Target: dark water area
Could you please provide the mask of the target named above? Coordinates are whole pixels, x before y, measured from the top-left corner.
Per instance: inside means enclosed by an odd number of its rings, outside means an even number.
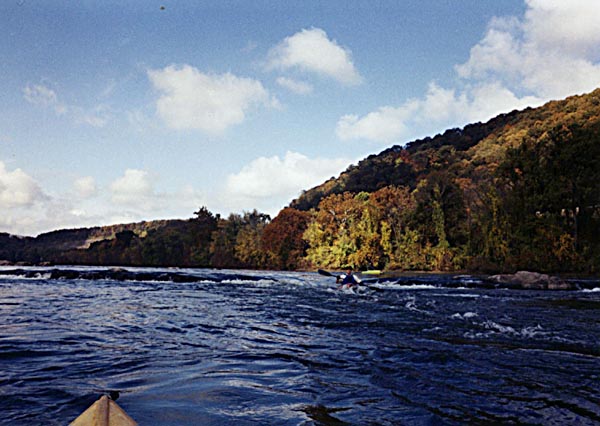
[[[119,404],[141,425],[414,425],[495,424],[586,425],[600,424],[600,290],[590,281],[579,291],[536,291],[472,288],[478,278],[427,275],[374,284],[358,291],[338,291],[332,279],[313,273],[285,273],[166,269],[130,269],[107,273],[108,269],[75,268],[65,269],[28,268],[19,270],[0,270],[0,425],[66,425],[106,391],[120,391]]]

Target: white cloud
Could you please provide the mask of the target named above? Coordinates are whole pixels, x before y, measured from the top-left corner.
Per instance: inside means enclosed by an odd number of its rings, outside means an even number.
[[[463,124],[475,121],[486,121],[496,116],[501,113],[517,109],[523,109],[530,106],[534,107],[542,105],[546,100],[536,96],[527,96],[519,97],[509,89],[498,83],[491,82],[472,87],[469,91],[470,100],[466,109],[467,114],[463,115],[458,108],[456,112],[460,117],[466,116],[466,120]]]
[[[0,231],[20,235],[33,235],[58,229],[96,226],[156,219],[161,218],[189,218],[200,206],[209,204],[206,196],[189,185],[160,193],[156,188],[157,180],[151,173],[142,170],[128,169],[110,185],[100,189],[92,176],[86,176],[75,180],[72,186],[63,193],[47,194],[34,179],[21,169],[9,170],[0,160],[0,227]]]
[[[593,0],[576,0],[567,2],[556,0],[526,0],[527,10],[523,18],[512,17],[494,18],[490,21],[486,34],[471,50],[469,60],[455,67],[460,80],[456,88],[443,88],[432,81],[424,97],[409,100],[397,107],[389,106],[382,107],[361,117],[351,114],[342,116],[338,122],[336,132],[340,140],[363,139],[386,142],[438,132],[450,127],[462,126],[470,122],[487,120],[501,113],[530,106],[538,106],[551,99],[560,99],[570,95],[592,91],[600,85],[600,26],[597,18],[600,14],[600,2]]]
[[[0,208],[7,209],[32,206],[33,204],[47,198],[36,181],[22,170],[18,168],[12,171],[8,171],[4,163],[0,161]]]
[[[47,197],[31,206],[14,208],[4,212],[0,217],[0,232],[7,232],[18,235],[36,235],[40,233],[59,229],[95,226],[117,222],[108,222],[105,215],[104,206],[95,203],[88,208],[81,206],[79,200],[74,200],[68,196],[63,197]]]
[[[481,79],[489,77],[490,70],[500,70],[504,77],[513,79],[517,77],[519,68],[521,64],[517,52],[519,48],[519,38],[522,37],[519,33],[521,28],[520,22],[514,18],[494,18],[488,26],[488,30],[485,36],[478,44],[471,48],[469,60],[464,64],[458,65],[455,67],[459,76],[466,79],[468,78]]]
[[[527,0],[528,8],[523,19],[511,18],[493,19],[490,23],[483,39],[471,49],[468,61],[456,67],[458,74],[465,79],[502,81],[512,92],[523,91],[547,100],[565,97],[569,95],[591,91],[600,85],[600,26],[597,21],[600,14],[600,3],[595,0],[575,0],[567,2],[554,0]]]
[[[208,205],[208,200],[205,193],[197,190],[193,186],[188,184],[170,196],[169,206],[174,208],[172,212],[177,212],[181,217],[181,212],[185,212],[185,214],[189,216],[200,207]]]
[[[104,127],[108,123],[110,119],[110,108],[105,105],[98,105],[92,109],[87,111],[76,108],[76,118],[78,122],[82,123],[87,124],[93,127],[100,128]]]
[[[520,98],[497,82],[482,82],[457,93],[455,89],[445,89],[434,83],[430,83],[428,91],[423,99],[410,101],[410,105],[416,105],[415,113],[411,120],[416,125],[422,127],[430,124],[447,126],[462,126],[469,123],[479,121],[486,121],[503,112],[539,105],[543,102],[538,98],[531,96]]]
[[[404,134],[407,126],[407,122],[412,116],[418,107],[417,104],[409,102],[402,106],[397,108],[387,106],[381,107],[377,110],[369,113],[362,117],[350,114],[342,116],[337,124],[336,133],[340,139],[344,140],[355,139],[364,139],[387,142],[395,139]]]
[[[90,176],[86,176],[88,177],[83,177],[76,180],[73,185],[76,195],[81,198],[89,198],[97,194],[97,188],[96,183],[94,178]]]
[[[51,206],[56,205],[55,200],[44,192],[37,181],[24,171],[18,168],[11,171],[7,170],[4,163],[0,160],[0,212],[0,232],[7,232],[19,235],[32,235],[42,230],[48,230],[45,226],[51,221],[63,221],[67,215],[61,213],[54,215],[50,210]]]
[[[103,207],[103,211],[100,222],[108,224],[137,222],[143,220],[190,218],[199,207],[211,204],[204,193],[194,189],[190,184],[168,192],[157,191],[155,181],[150,178],[150,188],[143,182],[148,180],[148,174],[140,178],[142,182],[129,182],[132,186],[123,185],[117,190],[110,187],[110,198],[111,204]],[[133,194],[133,188],[139,185],[145,193]],[[126,174],[117,181],[124,185],[123,177],[129,178]],[[134,181],[138,178],[130,178]]]
[[[487,120],[503,112],[541,103],[539,99],[532,97],[518,98],[510,91],[498,84],[485,84],[474,86],[463,92],[458,93],[452,89],[445,89],[434,83],[430,83],[428,91],[422,99],[411,99],[398,107],[382,107],[361,117],[354,115],[346,115],[341,117],[337,124],[336,133],[341,140],[362,139],[386,143],[395,142],[404,142],[408,138],[438,132],[450,127],[462,126],[472,122]]]
[[[23,89],[23,93],[25,100],[34,105],[52,108],[59,115],[63,114],[67,111],[67,107],[60,102],[55,91],[42,84],[37,85],[28,85]]]
[[[33,104],[38,105],[54,105],[57,101],[57,97],[55,92],[51,89],[45,86],[41,85],[27,85],[23,90],[24,96],[27,101]]]
[[[167,192],[157,190],[157,177],[146,171],[137,169],[127,169],[122,176],[116,179],[109,185],[110,199],[114,207],[122,208],[118,214],[139,220],[143,218],[148,219],[148,214],[151,218],[164,217],[191,217],[194,210],[208,203],[204,193],[199,192],[189,185]]]
[[[289,78],[283,77],[279,77],[276,81],[278,85],[298,94],[308,94],[313,92],[313,86],[305,82],[300,81]]]
[[[143,210],[150,210],[156,208],[158,198],[155,192],[152,180],[146,171],[135,169],[127,169],[123,175],[115,180],[110,184],[111,199],[113,203],[120,205],[137,208]]]
[[[311,159],[302,154],[288,151],[282,159],[278,156],[257,158],[243,168],[239,173],[229,175],[226,181],[222,198],[223,205],[235,211],[248,210],[255,208],[274,215],[303,190],[314,186],[335,175],[339,174],[350,164],[351,160],[341,158],[335,159],[317,158]]]
[[[179,67],[172,65],[160,70],[149,70],[148,75],[153,85],[161,94],[156,104],[158,114],[166,123],[170,127],[176,129],[197,129],[214,134],[220,134],[229,127],[243,122],[250,107],[257,104],[277,104],[276,100],[270,99],[268,92],[259,81],[253,79],[238,77],[230,73],[218,75],[212,74],[204,74],[194,67],[187,65]]]
[[[600,30],[598,18],[600,14],[600,3],[596,0],[571,0],[567,2],[560,0],[527,0],[528,9],[525,16],[524,28],[528,41],[546,50],[556,49],[569,55],[580,57],[597,58],[600,53]]]
[[[28,85],[23,90],[23,95],[26,101],[32,104],[46,108],[51,108],[57,115],[66,117],[78,124],[84,124],[98,128],[102,128],[108,123],[111,118],[110,109],[107,105],[99,104],[92,108],[85,108],[75,105],[68,105],[60,101],[56,92],[45,85],[40,84],[38,85]]]
[[[330,40],[324,30],[316,28],[302,30],[291,36],[286,38],[276,46],[269,51],[267,69],[286,69],[294,68],[327,76],[345,84],[358,84],[363,80],[353,64],[351,51],[337,44],[336,40]]]

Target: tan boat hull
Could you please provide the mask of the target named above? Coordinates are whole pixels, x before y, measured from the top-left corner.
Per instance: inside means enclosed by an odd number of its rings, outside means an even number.
[[[138,424],[115,402],[105,395],[104,395],[86,410],[76,419],[70,423],[70,426],[134,426]]]

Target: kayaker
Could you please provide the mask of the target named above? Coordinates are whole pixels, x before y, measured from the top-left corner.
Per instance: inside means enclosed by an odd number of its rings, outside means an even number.
[[[352,269],[349,268],[346,273],[346,274],[341,275],[336,278],[336,283],[340,284],[339,289],[342,288],[351,288],[356,286],[360,283],[360,279],[352,273]]]

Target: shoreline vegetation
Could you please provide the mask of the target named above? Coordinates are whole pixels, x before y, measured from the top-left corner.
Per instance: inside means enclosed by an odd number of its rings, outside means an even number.
[[[600,88],[591,93],[551,102],[541,107],[503,114],[485,123],[470,124],[462,129],[451,129],[434,137],[410,142],[403,147],[396,145],[350,166],[341,175],[303,193],[274,218],[255,210],[222,218],[202,206],[189,220],[163,220],[102,227],[53,231],[34,238],[0,234],[0,260],[8,264],[48,264],[131,266],[169,266],[211,268],[289,270],[344,269],[349,267],[355,270],[376,269],[391,271],[461,272],[491,274],[536,271],[542,273],[596,275],[600,269]]]

